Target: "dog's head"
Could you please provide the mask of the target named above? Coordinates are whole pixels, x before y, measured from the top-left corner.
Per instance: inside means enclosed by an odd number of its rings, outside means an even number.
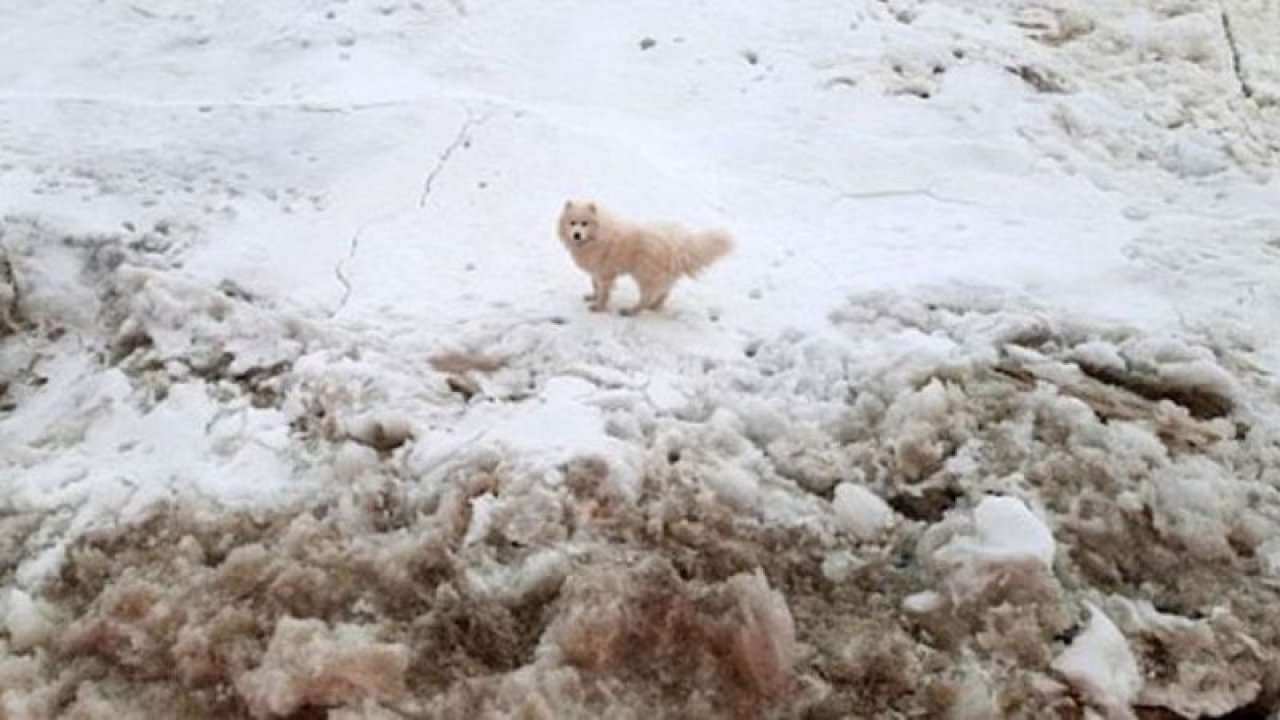
[[[594,239],[599,222],[599,214],[595,202],[577,202],[570,200],[565,203],[559,221],[559,230],[562,241],[572,246],[582,246]]]

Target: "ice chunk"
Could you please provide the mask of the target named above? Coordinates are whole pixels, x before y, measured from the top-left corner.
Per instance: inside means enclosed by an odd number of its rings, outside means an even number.
[[[404,690],[404,675],[409,663],[409,650],[404,645],[375,643],[362,627],[347,625],[331,628],[325,622],[284,617],[279,622],[259,667],[240,675],[235,687],[255,717],[286,716],[308,705],[334,706],[371,697],[377,699],[393,697]]]
[[[760,501],[760,488],[758,478],[751,472],[742,466],[723,462],[716,470],[707,475],[706,482],[711,487],[718,499],[734,509],[749,510],[758,506]]]
[[[1028,556],[1040,561],[1047,567],[1051,567],[1055,550],[1055,542],[1050,530],[1021,500],[1009,497],[988,497],[979,504],[975,511],[974,517],[980,540],[986,553],[993,558]]]
[[[974,533],[954,538],[935,553],[934,561],[949,571],[947,582],[952,601],[965,601],[974,599],[993,583],[1004,583],[1020,577],[1025,582],[1040,582],[1052,573],[1052,566],[1056,545],[1051,531],[1020,499],[994,496],[983,499],[973,513]]]
[[[1090,604],[1091,619],[1085,630],[1073,640],[1068,648],[1052,662],[1052,668],[1095,704],[1110,712],[1124,712],[1137,697],[1142,685],[1142,677],[1137,663],[1125,638],[1107,616]]]
[[[866,565],[865,561],[858,558],[848,551],[836,551],[828,555],[822,562],[821,569],[823,576],[828,580],[835,583],[843,583],[856,572]]]
[[[955,699],[947,714],[948,720],[985,720],[1002,715],[989,678],[979,670],[971,669],[960,682]]]
[[[494,510],[498,499],[491,493],[484,493],[470,500],[471,510],[470,520],[462,543],[464,547],[468,547],[484,540],[492,530]]]
[[[1069,357],[1079,364],[1117,374],[1121,374],[1127,371],[1126,364],[1118,349],[1114,344],[1098,340],[1094,340],[1079,344],[1070,350]]]
[[[1274,581],[1280,581],[1280,538],[1273,538],[1261,543],[1256,552],[1263,574]]]
[[[909,596],[903,600],[902,607],[907,612],[915,614],[924,614],[937,611],[945,606],[945,598],[937,592],[931,591],[923,591]]]
[[[742,672],[764,696],[776,696],[784,690],[789,680],[797,652],[794,621],[784,596],[778,591],[771,588],[763,573],[758,568],[754,574],[741,573],[729,579],[726,584],[737,592],[746,623],[739,627],[733,641],[733,660]]]
[[[509,597],[518,602],[532,596],[544,596],[555,591],[564,581],[573,567],[567,554],[558,550],[541,550],[529,556],[512,577],[507,590]]]
[[[836,487],[832,505],[838,525],[843,529],[849,531],[861,540],[873,540],[891,526],[894,519],[893,511],[886,502],[874,493],[860,485],[844,482]]]
[[[46,640],[55,627],[44,604],[21,589],[12,588],[8,593],[3,606],[4,625],[7,629],[12,647],[19,651],[31,648]]]
[[[1163,536],[1175,539],[1186,547],[1188,553],[1199,559],[1231,558],[1235,554],[1228,537],[1245,505],[1239,486],[1231,474],[1215,463],[1201,457],[1192,457],[1161,469],[1153,479],[1151,506],[1155,527]]]

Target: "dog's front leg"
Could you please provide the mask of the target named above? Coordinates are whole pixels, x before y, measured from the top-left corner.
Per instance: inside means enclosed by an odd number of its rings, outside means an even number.
[[[612,276],[602,276],[597,278],[593,278],[593,282],[595,286],[595,296],[591,303],[590,308],[593,312],[601,312],[606,309],[609,301],[614,280]]]
[[[592,292],[584,296],[584,301],[590,302],[595,300],[599,293],[599,284],[595,276],[591,276]]]

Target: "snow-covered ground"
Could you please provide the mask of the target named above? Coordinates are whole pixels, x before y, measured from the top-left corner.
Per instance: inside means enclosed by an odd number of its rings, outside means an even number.
[[[1280,185],[1280,8],[1266,0],[864,0],[845,2],[356,0],[0,2],[0,718],[241,717],[775,717],[1280,718]],[[738,249],[699,279],[679,284],[664,312],[632,318],[586,311],[587,284],[554,235],[562,202],[587,196],[629,216],[729,229]]]

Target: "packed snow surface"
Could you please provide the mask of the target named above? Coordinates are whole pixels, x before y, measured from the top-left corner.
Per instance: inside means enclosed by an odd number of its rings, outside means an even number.
[[[0,1],[0,718],[250,717],[421,718],[1275,718],[1280,708],[1280,159],[1280,7],[1262,0],[891,0],[730,2],[442,0]],[[729,230],[737,250],[696,278],[680,282],[663,310],[633,318],[587,311],[588,282],[555,235],[556,216],[567,199],[592,199],[629,218]],[[624,279],[615,309],[635,297]]]

